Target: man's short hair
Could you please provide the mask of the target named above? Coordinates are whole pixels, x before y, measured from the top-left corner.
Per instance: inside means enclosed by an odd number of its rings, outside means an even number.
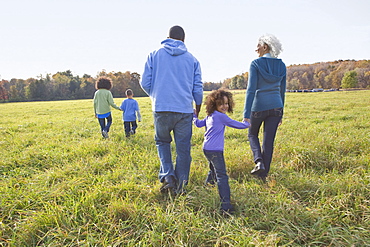
[[[169,38],[175,39],[178,40],[184,41],[185,35],[185,33],[182,27],[176,25],[176,26],[171,27],[169,31]]]

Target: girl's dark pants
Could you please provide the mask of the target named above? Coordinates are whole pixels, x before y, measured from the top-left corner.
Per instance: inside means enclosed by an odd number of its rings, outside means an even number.
[[[219,194],[221,201],[221,208],[226,211],[231,210],[232,206],[230,200],[230,189],[228,181],[228,177],[223,152],[208,151],[204,150],[203,150],[206,157],[209,162],[210,167],[210,171],[208,175],[207,181],[209,181],[215,178],[217,179],[217,182]]]
[[[112,123],[112,115],[107,116],[109,117],[103,118],[98,118],[99,123],[101,127],[101,131],[104,131],[109,132],[110,127]]]

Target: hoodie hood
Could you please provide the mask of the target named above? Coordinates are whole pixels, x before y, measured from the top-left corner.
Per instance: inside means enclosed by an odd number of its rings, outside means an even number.
[[[282,59],[261,57],[261,58],[257,59],[253,61],[253,64],[257,69],[264,80],[265,82],[270,83],[274,83],[280,81],[286,74],[286,69],[285,64],[280,60]]]
[[[162,45],[166,52],[173,56],[176,56],[181,55],[187,52],[187,49],[183,41],[172,39],[169,38],[161,42]]]

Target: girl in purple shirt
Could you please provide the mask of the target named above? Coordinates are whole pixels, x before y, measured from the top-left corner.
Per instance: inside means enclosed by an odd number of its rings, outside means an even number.
[[[221,201],[221,212],[224,213],[232,214],[234,210],[230,200],[230,190],[224,157],[223,153],[224,149],[224,138],[225,126],[227,126],[238,129],[245,129],[251,125],[247,122],[239,122],[227,117],[226,112],[232,113],[233,111],[234,104],[231,92],[226,91],[222,89],[211,91],[213,92],[206,97],[206,107],[207,117],[200,121],[195,114],[193,122],[198,127],[206,127],[206,131],[204,135],[203,151],[209,163],[210,170],[205,183],[213,186],[217,180],[218,189]]]

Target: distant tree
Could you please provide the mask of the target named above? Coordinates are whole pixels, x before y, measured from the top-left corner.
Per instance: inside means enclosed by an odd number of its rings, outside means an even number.
[[[3,84],[5,83],[2,81],[0,81],[0,100],[4,101],[8,100],[8,93]]]
[[[237,89],[237,84],[238,76],[235,76],[231,78],[231,81],[229,85],[229,89]]]
[[[129,83],[128,86],[128,87],[133,90],[135,95],[138,96],[147,96],[146,94],[141,87],[139,83],[141,77],[139,73],[135,72],[134,72],[130,74],[131,78]]]
[[[84,98],[92,98],[94,94],[95,90],[95,82],[93,78],[90,75],[86,74],[85,73],[81,79],[80,89],[82,93],[81,97]]]
[[[300,84],[299,79],[293,79],[287,82],[287,89],[292,90],[296,90],[300,89]]]
[[[25,80],[21,79],[17,79],[13,78],[12,80],[11,78],[10,85],[9,94],[8,96],[10,101],[22,101],[26,100],[26,84]]]
[[[63,72],[58,72],[52,76],[54,84],[53,89],[54,100],[55,99],[69,99],[70,97],[70,87],[71,75],[68,70],[67,73]]]
[[[39,80],[34,80],[29,84],[28,89],[28,98],[31,100],[47,100],[46,87],[44,80],[42,79]]]
[[[216,90],[222,87],[222,83],[205,82],[204,82],[203,85],[204,92],[205,91],[209,91]]]
[[[232,79],[229,78],[225,79],[222,83],[222,87],[225,88],[230,88],[229,85],[231,84],[231,80]]]
[[[236,88],[239,89],[245,89],[246,87],[246,83],[243,76],[237,76]]]
[[[357,79],[357,75],[356,71],[352,70],[345,73],[341,83],[342,88],[353,88],[357,87],[357,83],[358,83]]]
[[[366,85],[365,83],[366,88],[370,88],[370,71],[368,71],[364,73],[364,77],[368,79],[367,80]]]
[[[370,84],[370,69],[368,68],[364,68],[358,67],[360,68],[356,68],[355,70],[357,74],[357,79],[358,83],[357,86],[360,88],[368,88]]]
[[[332,88],[339,88],[341,85],[341,81],[343,77],[343,72],[337,69],[333,71],[329,74],[329,75],[325,77],[325,81],[329,84],[330,84]]]

